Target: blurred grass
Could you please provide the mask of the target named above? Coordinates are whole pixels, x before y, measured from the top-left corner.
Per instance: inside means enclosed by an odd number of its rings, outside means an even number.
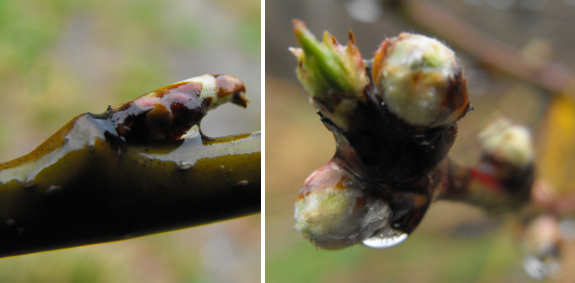
[[[213,136],[227,135],[260,130],[260,10],[260,0],[233,1],[229,0],[208,1],[102,0],[2,0],[0,6],[0,160],[6,161],[27,153],[77,114],[88,112],[101,113],[110,105],[115,105],[167,84],[207,73],[229,73],[237,76],[246,83],[248,97],[252,102],[246,110],[226,104],[211,113],[202,124],[204,131]],[[0,259],[0,282],[260,282],[260,214],[236,220],[114,243]]]

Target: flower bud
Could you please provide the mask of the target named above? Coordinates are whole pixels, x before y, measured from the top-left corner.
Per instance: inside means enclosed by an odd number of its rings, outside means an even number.
[[[314,172],[308,177],[295,205],[295,218],[297,222],[295,228],[319,248],[331,250],[341,249],[361,242],[384,228],[389,226],[392,212],[387,202],[373,197],[365,190],[357,179],[334,162],[332,160]]]
[[[289,48],[299,61],[296,71],[298,78],[304,87],[310,94],[312,104],[342,128],[346,128],[346,116],[355,109],[356,99],[363,98],[363,90],[369,83],[366,73],[366,67],[355,41],[354,34],[350,31],[349,39],[346,46],[339,44],[335,38],[326,31],[323,37],[323,43],[320,43],[306,27],[304,23],[298,20],[293,20],[295,36],[302,48]]]
[[[463,116],[470,108],[465,78],[462,77],[461,68],[457,62],[453,51],[437,40],[425,36],[406,33],[402,33],[397,37],[385,40],[375,54],[373,62],[372,75],[373,80],[389,110],[411,125],[419,126],[434,127],[453,123]]]
[[[512,124],[508,119],[500,119],[485,128],[478,136],[483,151],[478,165],[469,170],[471,179],[468,184],[470,194],[474,197],[468,197],[469,202],[481,205],[487,211],[493,214],[500,214],[505,212],[519,209],[531,199],[534,176],[534,167],[533,163],[534,153],[530,132],[526,127]]]
[[[534,151],[532,143],[532,138],[529,129],[524,126],[517,125],[513,125],[511,121],[501,118],[488,126],[477,136],[482,146],[484,153],[498,160],[510,163],[518,167],[524,167],[533,163],[534,156]]]

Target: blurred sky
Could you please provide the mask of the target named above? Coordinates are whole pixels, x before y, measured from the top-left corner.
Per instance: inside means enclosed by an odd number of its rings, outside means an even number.
[[[196,1],[176,0],[161,1],[143,0],[1,0],[0,5],[0,124],[0,160],[9,160],[29,152],[73,117],[84,112],[101,113],[110,105],[116,105],[163,86],[191,77],[209,73],[227,73],[237,76],[245,83],[250,104],[246,110],[227,104],[210,113],[202,123],[202,129],[209,136],[229,135],[260,130],[261,94],[261,4],[259,0],[200,0]],[[114,243],[0,259],[0,282],[260,282],[260,214],[201,227]]]

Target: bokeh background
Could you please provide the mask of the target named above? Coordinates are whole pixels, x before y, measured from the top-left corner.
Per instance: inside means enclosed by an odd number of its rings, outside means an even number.
[[[209,73],[226,73],[235,75],[244,81],[251,102],[247,109],[225,105],[210,113],[202,123],[202,130],[210,137],[260,131],[261,71],[261,4],[259,0],[232,1],[228,0],[164,0],[1,0],[0,7],[0,160],[7,161],[29,152],[74,116],[84,112],[101,113],[109,106],[127,101],[154,89],[191,77]],[[0,259],[0,282],[260,282],[261,224],[259,215],[126,241]]]
[[[479,151],[475,136],[489,122],[502,116],[527,125],[533,130],[537,154],[538,176],[549,180],[561,194],[575,190],[573,181],[575,146],[573,90],[575,57],[572,51],[575,44],[575,1],[513,0],[402,1],[370,0],[267,0],[265,13],[266,33],[266,219],[265,227],[266,282],[533,282],[521,266],[525,255],[518,242],[516,221],[511,216],[487,217],[478,208],[456,203],[440,202],[433,204],[420,225],[407,241],[392,249],[372,250],[359,245],[336,252],[317,250],[294,229],[293,204],[306,177],[333,157],[335,147],[332,136],[319,120],[295,74],[296,61],[287,48],[296,45],[290,21],[294,18],[302,19],[318,38],[327,29],[343,44],[347,41],[349,28],[353,31],[363,57],[369,60],[380,43],[387,37],[393,37],[404,31],[435,36],[456,50],[467,78],[472,103],[476,108],[460,121],[458,138],[450,155],[461,163],[472,164],[477,161]],[[572,242],[564,257],[566,270],[573,270]],[[562,281],[569,282],[574,277],[562,277]]]

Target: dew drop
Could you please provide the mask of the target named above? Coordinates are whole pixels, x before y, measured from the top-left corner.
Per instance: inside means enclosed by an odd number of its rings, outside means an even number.
[[[244,180],[240,181],[233,185],[236,186],[246,186],[250,183],[249,182],[248,180]]]
[[[225,169],[225,166],[223,165],[220,166],[221,169]]]
[[[62,189],[62,187],[57,185],[50,185],[46,191],[46,194],[49,195],[54,195],[60,193]]]
[[[394,230],[390,230],[392,231],[383,234],[379,234],[367,239],[362,242],[363,245],[367,247],[377,249],[381,249],[393,247],[403,242],[408,238],[408,234],[400,232]]]
[[[181,170],[186,170],[190,169],[193,165],[193,163],[187,161],[183,161],[178,164],[178,169]]]
[[[15,224],[15,220],[11,219],[7,219],[9,220],[6,220],[6,226],[10,227],[14,225]]]

